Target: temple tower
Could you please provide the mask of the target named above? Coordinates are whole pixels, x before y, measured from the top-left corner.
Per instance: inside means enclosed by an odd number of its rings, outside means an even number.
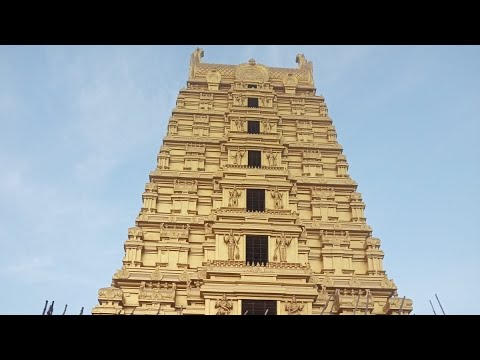
[[[412,311],[412,301],[398,296],[394,281],[388,278],[382,264],[384,254],[380,247],[380,240],[374,237],[364,215],[365,205],[354,181],[348,174],[348,163],[337,138],[324,98],[315,94],[312,64],[302,54],[296,56],[297,68],[276,68],[258,64],[252,59],[241,65],[225,65],[202,63],[203,49],[197,49],[191,57],[187,87],[180,90],[157,160],[157,167],[150,175],[143,194],[143,205],[133,227],[129,229],[122,266],[113,276],[111,287],[99,289],[99,304],[92,310],[92,314],[145,314],[252,315],[407,314]]]

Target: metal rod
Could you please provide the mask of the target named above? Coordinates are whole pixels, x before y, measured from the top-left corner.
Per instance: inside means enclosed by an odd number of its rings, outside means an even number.
[[[436,293],[435,296],[437,300],[442,311],[443,315],[446,315],[441,304],[439,299]]]
[[[247,309],[247,311],[242,315],[247,315],[248,311]]]
[[[430,302],[434,315],[437,315],[435,311],[434,307],[431,301],[431,300],[428,301]]]
[[[403,307],[405,299],[405,295],[402,300],[401,304],[398,310],[398,313],[400,316],[401,312],[401,311]]]
[[[157,312],[157,315],[160,315],[161,308],[161,304],[159,304],[159,308]]]
[[[331,316],[333,313],[333,311],[334,303],[333,303],[329,313]],[[335,293],[333,300],[335,301],[335,297],[337,294],[338,292],[339,294],[339,289],[337,289],[336,288]]]
[[[83,315],[84,307],[83,308],[82,306],[81,311],[79,315]]]
[[[46,300],[45,305],[43,310],[42,315],[46,315],[45,314],[48,304],[48,300]]]
[[[369,294],[370,294],[369,290],[367,290],[366,295],[366,304],[365,315],[368,315],[368,311],[369,299]]]
[[[137,307],[136,306],[130,314],[131,315],[133,315]]]
[[[53,300],[47,312],[47,315],[53,315],[54,303],[54,302]]]
[[[268,315],[267,314],[269,310],[270,309],[267,309],[264,315]]]
[[[329,295],[328,300],[326,303],[326,304],[322,310],[321,314],[319,315],[323,315],[324,313],[324,312],[328,306],[329,303],[331,299]]]
[[[63,312],[62,315],[65,315],[67,308],[68,304],[66,304]]]
[[[359,303],[360,297],[360,289],[359,292],[356,303],[353,313],[354,316],[355,314]]]

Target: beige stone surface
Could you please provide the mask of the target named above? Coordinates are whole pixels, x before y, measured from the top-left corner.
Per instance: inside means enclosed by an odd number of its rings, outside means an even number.
[[[202,314],[241,315],[242,300],[276,300],[278,315],[389,314],[409,314],[412,310],[412,301],[398,296],[394,281],[388,278],[382,264],[384,254],[366,221],[364,213],[365,205],[354,181],[348,174],[348,163],[339,143],[324,98],[315,94],[312,64],[302,55],[296,56],[297,68],[275,68],[256,63],[253,59],[239,66],[202,63],[203,50],[198,49],[192,54],[187,88],[181,89],[157,158],[157,165],[145,187],[142,208],[124,244],[125,255],[109,287],[99,289],[98,302],[92,314],[149,314],[153,315]],[[264,264],[246,264],[245,235],[268,235],[268,262]],[[246,189],[265,189],[265,212],[246,212]],[[252,150],[261,151],[262,167],[248,167],[248,152]],[[259,120],[260,134],[247,134],[247,120]],[[248,107],[248,98],[258,98],[258,108]]]

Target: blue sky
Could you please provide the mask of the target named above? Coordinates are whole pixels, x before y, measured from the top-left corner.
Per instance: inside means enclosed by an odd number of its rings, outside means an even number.
[[[46,299],[55,300],[57,314],[68,303],[67,313],[78,313],[83,305],[87,314],[97,302],[97,289],[110,285],[112,275],[121,265],[124,242],[141,206],[141,196],[150,171],[156,167],[156,160],[179,89],[186,85],[190,54],[198,46],[0,46],[0,260],[0,278],[3,284],[0,299],[0,314],[40,314]],[[479,223],[480,129],[480,46],[204,46],[204,62],[235,64],[247,62],[251,58],[268,66],[295,67],[295,54],[302,53],[313,62],[317,94],[323,94],[350,166],[349,173],[358,184],[366,205],[367,221],[385,252],[384,266],[399,288],[399,295],[414,299],[414,314],[432,314],[429,300],[434,301],[437,293],[447,314],[480,314],[478,279],[480,275],[480,239],[475,226]]]

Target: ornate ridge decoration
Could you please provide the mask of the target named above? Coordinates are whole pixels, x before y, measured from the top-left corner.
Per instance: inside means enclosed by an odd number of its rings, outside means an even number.
[[[267,82],[269,78],[268,70],[267,66],[256,64],[255,60],[251,59],[248,64],[244,64],[238,65],[235,69],[235,79],[242,81],[250,81],[262,83]]]
[[[99,299],[116,300],[122,300],[122,297],[123,293],[121,289],[117,288],[110,287],[108,288],[101,288],[98,293]]]
[[[121,269],[120,269],[115,273],[113,278],[116,279],[128,279],[130,275],[130,274],[125,265],[123,265]]]
[[[160,266],[156,266],[155,270],[151,274],[151,276],[150,276],[152,280],[159,281],[163,279],[163,274],[160,270]]]
[[[151,282],[147,283],[144,281],[142,281],[139,288],[139,294],[138,296],[139,300],[148,300],[159,301],[164,299],[169,300],[174,299],[176,288],[176,283],[164,283],[156,282],[155,284]]]

